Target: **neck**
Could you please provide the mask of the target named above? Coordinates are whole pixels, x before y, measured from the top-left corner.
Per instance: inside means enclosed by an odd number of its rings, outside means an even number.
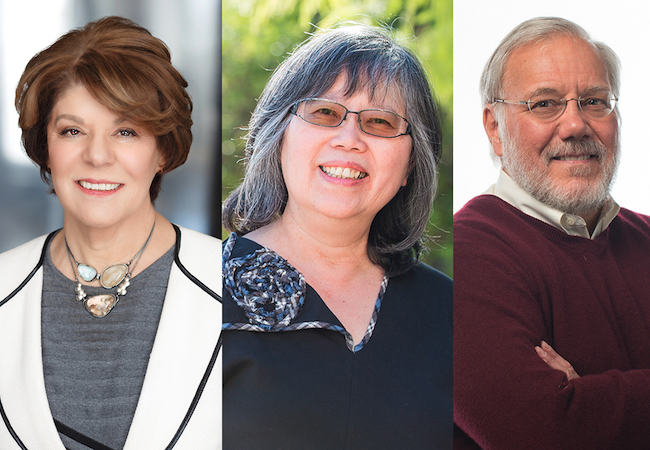
[[[136,220],[129,220],[106,227],[98,227],[90,226],[68,218],[65,219],[63,232],[72,252],[79,262],[94,261],[100,266],[105,262],[112,264],[119,262],[128,262],[133,256],[144,244],[152,228],[156,214],[152,208],[148,213],[143,215]]]
[[[96,227],[87,225],[68,217],[65,218],[63,231],[56,236],[51,245],[50,252],[52,261],[57,268],[70,279],[74,279],[74,273],[65,246],[65,239],[76,261],[91,266],[100,272],[110,265],[121,263],[128,263],[144,245],[150,233],[155,219],[156,225],[150,240],[142,254],[134,272],[134,276],[161,256],[174,244],[174,230],[170,223],[151,208],[136,217],[107,227]]]
[[[275,251],[288,260],[302,272],[308,271],[309,267],[320,267],[325,270],[339,270],[350,275],[373,266],[367,255],[367,249],[371,220],[363,219],[331,219],[319,217],[311,217],[287,206],[284,214],[271,224],[249,233],[247,237]]]

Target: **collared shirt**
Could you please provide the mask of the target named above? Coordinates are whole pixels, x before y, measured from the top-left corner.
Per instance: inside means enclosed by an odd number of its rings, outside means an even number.
[[[609,226],[620,210],[619,205],[609,196],[602,209],[593,232],[590,236],[585,220],[580,216],[562,212],[536,199],[522,188],[507,174],[501,169],[498,181],[483,193],[491,194],[500,198],[526,214],[562,230],[569,235],[594,239]]]

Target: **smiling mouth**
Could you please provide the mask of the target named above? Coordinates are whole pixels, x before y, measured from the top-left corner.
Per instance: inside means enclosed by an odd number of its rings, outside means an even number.
[[[111,191],[117,189],[122,184],[116,183],[118,184],[110,183],[101,183],[97,184],[93,183],[90,183],[86,181],[81,180],[77,182],[84,188],[89,190],[100,191]]]
[[[594,155],[575,155],[571,156],[563,156],[551,158],[553,159],[561,161],[582,161],[597,157]]]
[[[335,167],[319,166],[322,171],[326,174],[332,177],[343,179],[360,179],[365,178],[368,174],[364,172],[348,168],[339,167]]]

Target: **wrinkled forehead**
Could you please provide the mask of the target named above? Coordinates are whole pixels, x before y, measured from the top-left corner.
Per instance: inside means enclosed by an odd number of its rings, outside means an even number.
[[[607,68],[604,58],[593,44],[582,39],[568,35],[558,35],[524,44],[514,49],[508,57],[505,66],[500,89],[502,93],[514,91],[529,94],[540,89],[554,89],[560,93],[564,90],[570,90],[587,91],[605,89],[610,89]]]

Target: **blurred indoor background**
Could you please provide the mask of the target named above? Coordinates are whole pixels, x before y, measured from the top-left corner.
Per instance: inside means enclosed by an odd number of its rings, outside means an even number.
[[[187,163],[164,177],[162,191],[155,208],[174,223],[206,233],[218,235],[220,227],[220,154],[217,150],[221,132],[219,109],[220,101],[220,1],[213,0],[0,0],[0,253],[62,226],[63,220],[61,207],[54,196],[47,194],[47,188],[40,178],[38,169],[26,156],[21,146],[14,103],[15,88],[25,65],[34,54],[47,47],[68,30],[107,15],[120,15],[135,21],[165,42],[171,51],[173,63],[189,83],[189,91],[194,103],[193,126],[194,141]]]

